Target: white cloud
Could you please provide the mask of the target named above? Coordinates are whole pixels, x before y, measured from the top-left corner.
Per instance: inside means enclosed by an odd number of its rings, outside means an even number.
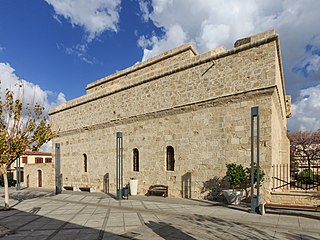
[[[305,76],[309,76],[315,73],[319,72],[320,68],[320,50],[314,49],[310,45],[310,48],[306,51],[305,56],[300,62],[298,62],[294,69],[297,73],[300,73]]]
[[[88,45],[86,44],[77,44],[77,45],[70,47],[65,48],[65,53],[69,55],[75,55],[81,60],[89,64],[93,64],[95,59],[87,54]]]
[[[292,117],[288,120],[288,124],[291,132],[301,131],[299,130],[306,131],[310,130],[312,131],[316,130],[320,128],[320,85],[316,85],[318,86],[308,88],[300,91],[300,95],[296,102],[292,106]]]
[[[139,4],[140,10],[142,13],[142,20],[146,22],[147,21],[149,20],[149,2],[143,0],[139,0]]]
[[[303,60],[305,55],[305,47],[307,43],[315,44],[315,47],[320,47],[320,28],[316,27],[320,20],[320,16],[317,12],[320,7],[320,1],[316,0],[309,0],[305,1],[291,0],[278,1],[278,0],[263,1],[247,0],[241,1],[231,0],[227,1],[213,0],[200,0],[196,1],[190,0],[165,0],[157,1],[151,1],[150,13],[144,10],[143,14],[148,14],[148,18],[159,28],[163,30],[163,34],[159,36],[143,36],[147,40],[151,40],[151,44],[142,48],[148,48],[148,57],[153,56],[160,52],[167,50],[168,46],[175,47],[180,44],[180,38],[176,42],[168,36],[171,32],[172,26],[179,28],[181,33],[186,37],[185,41],[193,42],[200,52],[206,51],[221,45],[231,48],[237,39],[266,30],[274,27],[280,35],[286,65],[289,65],[290,72],[294,65]],[[156,53],[152,54],[149,53],[156,50]],[[157,37],[157,41],[152,40]]]
[[[295,69],[299,74],[299,72],[304,75],[307,76],[315,72],[318,72],[320,68],[320,56],[316,54],[308,54],[308,56],[307,56],[300,62],[299,63]]]
[[[43,152],[52,152],[52,141],[50,141],[46,143],[41,146],[40,151]]]
[[[320,56],[318,55],[312,55],[312,57],[310,57],[308,65],[306,69],[308,73],[315,72],[319,71],[320,67]]]
[[[254,23],[257,16],[257,7],[255,1],[243,1],[239,2],[231,1],[203,0],[196,1],[190,0],[164,0],[160,1],[152,1],[152,7],[153,11],[149,14],[149,19],[158,27],[164,30],[164,35],[158,37],[158,41],[154,41],[149,46],[148,56],[151,57],[181,44],[181,36],[176,41],[168,35],[172,35],[173,27],[179,29],[179,33],[184,37],[184,42],[190,42],[194,43],[199,51],[205,51],[223,44],[231,46],[235,38],[250,34],[254,28]],[[143,59],[148,59],[145,55]]]
[[[24,104],[30,104],[38,103],[42,105],[45,109],[43,114],[47,114],[51,110],[62,103],[67,102],[63,93],[54,93],[56,92],[42,90],[39,86],[20,78],[15,74],[15,70],[7,63],[0,63],[0,77],[1,85],[0,96],[3,100],[5,89],[9,89],[14,92],[15,96],[19,96],[23,97]],[[50,141],[42,146],[40,151],[52,152],[52,142]],[[22,81],[23,87],[23,92],[20,92],[21,88],[17,86],[19,86]],[[55,100],[49,102],[48,98],[49,96]]]
[[[215,25],[210,23],[207,22],[209,21],[204,21],[201,26],[202,32],[201,30],[200,36],[198,40],[199,44],[200,45],[207,49],[212,49],[216,47],[222,42],[227,42],[230,35],[230,28],[228,25],[222,24]],[[212,36],[217,36],[216,38],[212,38]]]
[[[0,53],[4,51],[5,49],[5,48],[0,46]]]
[[[0,63],[0,70],[1,92],[1,99],[4,95],[5,89],[11,89],[16,96],[23,96],[23,99],[26,105],[28,103],[30,104],[39,103],[45,108],[45,112],[48,113],[52,109],[66,101],[65,97],[63,93],[56,93],[49,91],[42,90],[39,86],[20,78],[15,74],[15,70],[7,63]],[[19,92],[19,86],[21,80],[23,87],[23,92]],[[48,98],[49,96],[55,98],[54,100],[49,102]]]
[[[142,35],[138,41],[138,45],[142,47],[145,47],[144,51],[144,55],[142,61],[146,60],[163,52],[172,48],[172,46],[177,46],[183,44],[188,39],[186,34],[181,27],[182,26],[177,25],[173,25],[168,28],[168,29],[164,38],[158,37],[154,35],[150,38],[148,39]],[[145,48],[149,46],[152,46],[152,50],[147,50],[149,49]]]
[[[304,107],[301,102],[299,89],[311,89],[320,83],[320,28],[318,27],[320,20],[319,8],[320,10],[320,0],[285,0],[281,1],[275,0],[264,1],[246,0],[241,1],[235,0],[222,1],[218,0],[151,0],[149,8],[140,7],[145,18],[152,22],[163,32],[157,35],[152,33],[139,37],[138,45],[144,50],[142,61],[186,42],[192,42],[201,53],[222,45],[232,49],[234,42],[238,39],[273,28],[280,36],[284,71],[287,94],[292,95],[292,99],[297,109],[303,107],[304,111],[314,111],[314,109]],[[304,126],[312,127],[311,121],[316,127],[317,123],[317,118],[311,117],[300,122],[304,122]],[[303,116],[313,116],[311,112],[304,112]],[[318,99],[320,103],[320,97],[314,95],[312,99]],[[308,45],[311,49],[305,50]]]
[[[77,25],[78,26],[83,27],[87,34],[87,41],[89,42],[107,30],[117,32],[118,28],[120,5],[121,0],[46,0],[47,3],[53,6],[56,15],[53,15],[55,19],[59,19],[58,16],[62,16],[70,22],[73,26]],[[62,22],[59,20],[60,24]]]

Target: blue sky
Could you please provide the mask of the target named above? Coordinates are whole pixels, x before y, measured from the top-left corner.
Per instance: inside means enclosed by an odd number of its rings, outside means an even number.
[[[249,0],[238,1],[234,0],[225,1],[219,0],[163,0],[159,1],[129,0],[36,0],[29,1],[16,0],[0,0],[0,79],[4,86],[10,87],[20,78],[26,81],[28,96],[36,94],[39,101],[43,102],[48,110],[66,101],[83,95],[87,84],[187,42],[191,42],[201,53],[222,45],[230,49],[236,39],[274,28],[280,37],[287,95],[292,95],[293,116],[288,123],[290,131],[320,129],[320,30],[319,26],[320,18],[320,0],[282,0],[259,1]]]
[[[121,4],[121,19],[117,24],[118,31],[104,31],[95,39],[90,42],[86,40],[87,35],[82,26],[72,25],[68,20],[60,16],[57,21],[53,16],[57,16],[52,6],[42,0],[20,1],[5,0],[0,2],[0,46],[5,49],[0,52],[0,61],[9,63],[16,71],[15,74],[27,80],[39,85],[42,89],[49,90],[56,92],[63,92],[68,100],[80,96],[85,93],[85,86],[89,83],[100,78],[134,64],[142,58],[143,54],[143,50],[137,47],[138,36],[135,35],[135,31],[139,31],[139,34],[143,33],[145,29],[152,29],[152,24],[141,22],[138,14],[139,8],[138,2],[132,1],[123,1]],[[85,46],[85,52],[78,51],[76,46]],[[139,29],[135,27],[139,25]]]

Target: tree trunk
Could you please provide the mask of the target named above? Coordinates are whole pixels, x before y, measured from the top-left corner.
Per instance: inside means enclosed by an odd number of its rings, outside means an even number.
[[[5,193],[4,203],[4,207],[5,211],[7,209],[9,209],[9,188],[8,181],[7,172],[6,170],[3,174],[4,183]]]

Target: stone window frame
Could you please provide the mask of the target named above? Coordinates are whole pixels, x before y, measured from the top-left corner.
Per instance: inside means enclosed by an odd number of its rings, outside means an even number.
[[[88,171],[88,161],[87,154],[85,153],[83,153],[83,166],[84,168],[83,169],[86,174]]]
[[[175,160],[174,155],[174,148],[171,146],[167,146],[166,149],[166,171],[174,171]]]
[[[139,160],[140,162],[139,155],[139,150],[136,148],[134,148],[133,151],[133,171],[135,172],[139,172]]]

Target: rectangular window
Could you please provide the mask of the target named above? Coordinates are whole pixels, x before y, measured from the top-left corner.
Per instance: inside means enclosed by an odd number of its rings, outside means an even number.
[[[27,164],[28,159],[29,158],[25,156],[23,157],[22,158],[22,163]]]
[[[36,157],[35,159],[35,163],[43,163],[43,158],[41,157]]]
[[[139,151],[136,147],[134,150],[133,148],[133,171],[137,171],[138,173],[139,169]]]
[[[52,162],[52,158],[45,158],[45,163],[51,163]]]
[[[88,164],[87,160],[87,156],[84,152],[83,156],[84,158],[84,172],[88,172],[88,165],[86,164]]]
[[[174,171],[175,160],[174,157],[174,148],[172,146],[168,146],[167,149],[167,153],[166,166],[166,170],[169,171]]]
[[[20,171],[20,182],[24,182],[24,171]]]

